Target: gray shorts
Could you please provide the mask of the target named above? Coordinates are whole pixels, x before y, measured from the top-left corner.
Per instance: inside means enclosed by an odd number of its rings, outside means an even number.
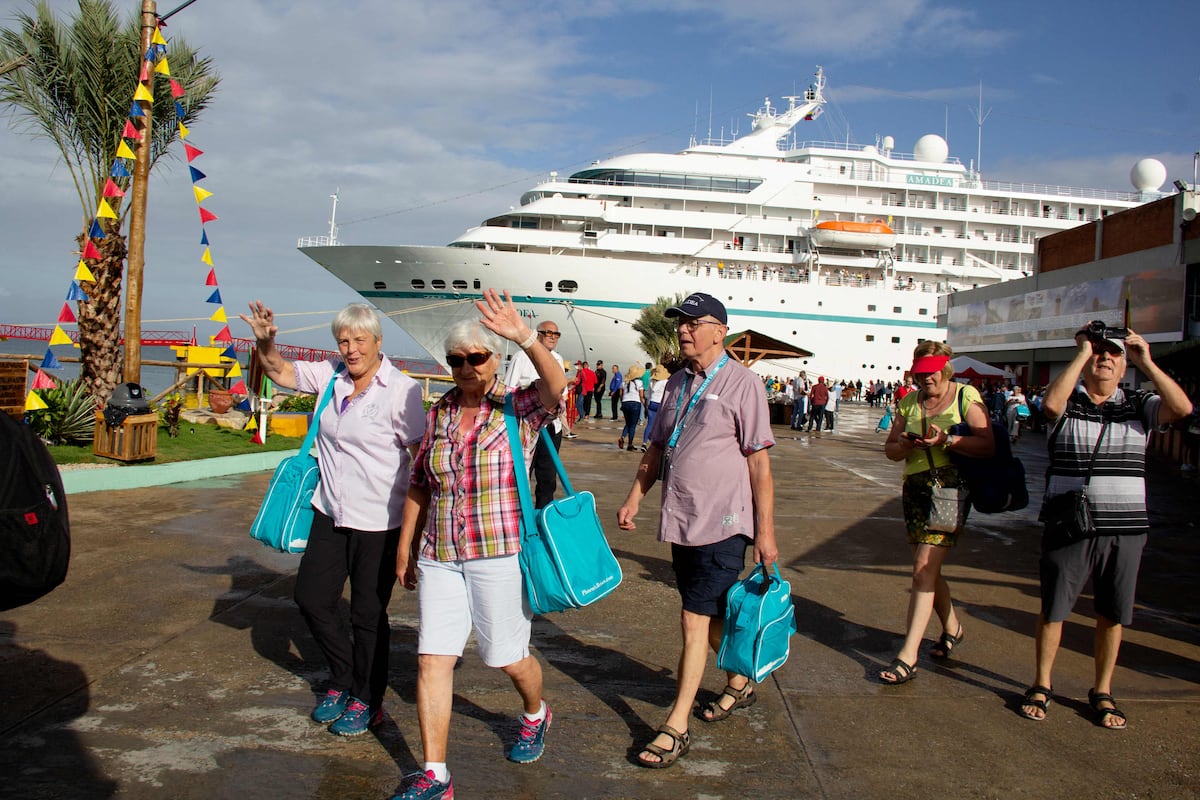
[[[1039,566],[1043,617],[1050,622],[1066,621],[1089,578],[1093,581],[1094,604],[1096,613],[1122,625],[1131,625],[1137,577],[1142,552],[1147,540],[1147,533],[1137,535],[1102,536],[1083,540],[1042,554]]]

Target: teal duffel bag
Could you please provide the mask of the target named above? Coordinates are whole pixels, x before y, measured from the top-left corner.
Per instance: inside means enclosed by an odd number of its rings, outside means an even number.
[[[271,548],[286,553],[303,553],[306,547],[314,516],[312,501],[320,476],[317,459],[310,454],[318,433],[320,416],[332,397],[334,384],[344,366],[340,364],[327,386],[313,414],[309,429],[298,454],[281,461],[273,474],[263,501],[250,529],[250,536]]]
[[[622,572],[601,528],[594,497],[590,492],[575,492],[546,430],[541,431],[552,457],[566,496],[549,504],[535,513],[528,483],[528,473],[510,393],[505,399],[505,419],[523,515],[520,560],[528,599],[534,614],[542,614],[590,605],[614,591],[621,582]]]
[[[777,565],[774,565],[774,575],[769,575],[759,563],[748,577],[731,587],[728,593],[722,638],[717,657],[717,668],[748,677],[755,682],[760,682],[787,660],[790,648],[790,638],[796,631],[794,607],[789,583],[781,578]]]

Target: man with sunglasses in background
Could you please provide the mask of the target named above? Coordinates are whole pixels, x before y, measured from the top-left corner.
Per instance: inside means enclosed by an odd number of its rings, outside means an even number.
[[[531,471],[535,481],[535,508],[541,509],[552,501],[557,487],[557,476],[554,464],[544,439],[539,437],[532,463]],[[528,355],[522,349],[512,357],[504,382],[506,386],[523,388],[538,379],[538,375]],[[557,324],[547,320],[539,323],[536,330],[537,339],[560,363],[566,372],[568,366],[561,355],[555,352],[561,333]],[[563,436],[562,421],[557,418],[546,427],[556,449],[560,449]],[[563,392],[565,400],[569,387]]]
[[[663,313],[676,321],[677,339],[685,366],[669,378],[650,435],[650,445],[640,462],[634,484],[618,513],[619,528],[633,531],[640,503],[656,481],[663,480],[659,540],[671,543],[672,563],[682,604],[680,620],[683,643],[678,667],[676,697],[665,723],[636,756],[640,766],[656,769],[670,766],[690,750],[689,720],[711,649],[716,650],[721,641],[727,590],[739,580],[748,545],[753,547],[754,559],[769,570],[778,557],[773,517],[774,495],[768,451],[774,443],[766,397],[759,377],[729,357],[723,344],[728,331],[725,305],[708,294],[696,293]],[[757,700],[752,680],[729,672],[724,691],[697,714],[705,722],[721,721]]]

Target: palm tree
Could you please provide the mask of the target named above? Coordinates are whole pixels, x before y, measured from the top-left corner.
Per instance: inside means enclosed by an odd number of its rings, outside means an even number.
[[[0,29],[0,63],[16,67],[0,75],[0,105],[10,111],[13,123],[54,143],[69,170],[86,223],[74,237],[81,253],[117,153],[143,62],[140,13],[133,13],[122,23],[109,0],[78,0],[78,13],[66,24],[54,16],[45,0],[35,0],[29,13],[17,13],[13,28]],[[120,210],[116,220],[101,219],[106,237],[92,240],[102,256],[87,263],[96,281],[82,286],[89,300],[79,304],[78,322],[82,378],[92,394],[104,403],[121,377],[120,325],[122,281],[127,250],[122,228],[126,211]],[[219,80],[210,58],[200,56],[177,36],[172,39],[168,53],[171,76],[187,91],[178,101],[186,111],[182,122],[190,125],[210,103]],[[179,135],[170,111],[175,103],[167,80],[156,81],[152,107],[159,121],[151,127],[150,164],[152,169]]]
[[[656,364],[672,365],[679,357],[679,350],[674,321],[664,316],[665,309],[678,305],[689,296],[683,292],[673,297],[659,297],[654,304],[642,308],[638,319],[632,326],[639,335],[639,346]]]

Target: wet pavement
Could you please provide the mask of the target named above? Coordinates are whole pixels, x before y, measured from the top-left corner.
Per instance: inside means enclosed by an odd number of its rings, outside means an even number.
[[[1095,727],[1085,705],[1092,672],[1092,608],[1086,593],[1067,624],[1055,674],[1056,699],[1045,722],[1021,720],[1012,708],[1032,676],[1039,527],[1035,519],[1046,457],[1041,439],[1027,434],[1016,447],[1030,472],[1031,508],[1008,515],[973,516],[945,571],[964,622],[966,639],[944,666],[921,657],[917,679],[901,687],[882,686],[874,677],[900,647],[911,569],[899,507],[899,466],[883,458],[876,411],[857,404],[843,409],[837,434],[799,434],[779,426],[773,455],[782,571],[792,587],[799,628],[789,661],[758,688],[760,702],[720,723],[691,722],[692,752],[671,769],[650,771],[633,765],[633,754],[665,717],[679,645],[678,608],[666,547],[655,542],[656,502],[645,502],[636,533],[618,532],[614,514],[630,485],[639,454],[616,451],[619,422],[582,423],[562,454],[575,485],[593,492],[626,577],[619,591],[593,607],[535,620],[534,639],[554,717],[543,759],[523,767],[504,761],[505,745],[515,733],[516,695],[501,672],[483,667],[471,647],[456,673],[450,761],[458,798],[741,798],[1096,797],[1183,798],[1200,796],[1200,553],[1195,518],[1197,483],[1163,461],[1152,462],[1152,536],[1143,564],[1134,624],[1126,633],[1113,690],[1131,722],[1124,733]],[[421,759],[414,698],[416,597],[398,588],[390,607],[393,636],[386,724],[369,735],[341,740],[307,719],[325,673],[320,656],[291,600],[298,557],[269,552],[245,534],[268,480],[264,473],[155,488],[83,494],[70,498],[75,551],[67,583],[33,605],[0,614],[0,798],[387,798]],[[718,692],[723,682],[711,659],[702,696]]]

